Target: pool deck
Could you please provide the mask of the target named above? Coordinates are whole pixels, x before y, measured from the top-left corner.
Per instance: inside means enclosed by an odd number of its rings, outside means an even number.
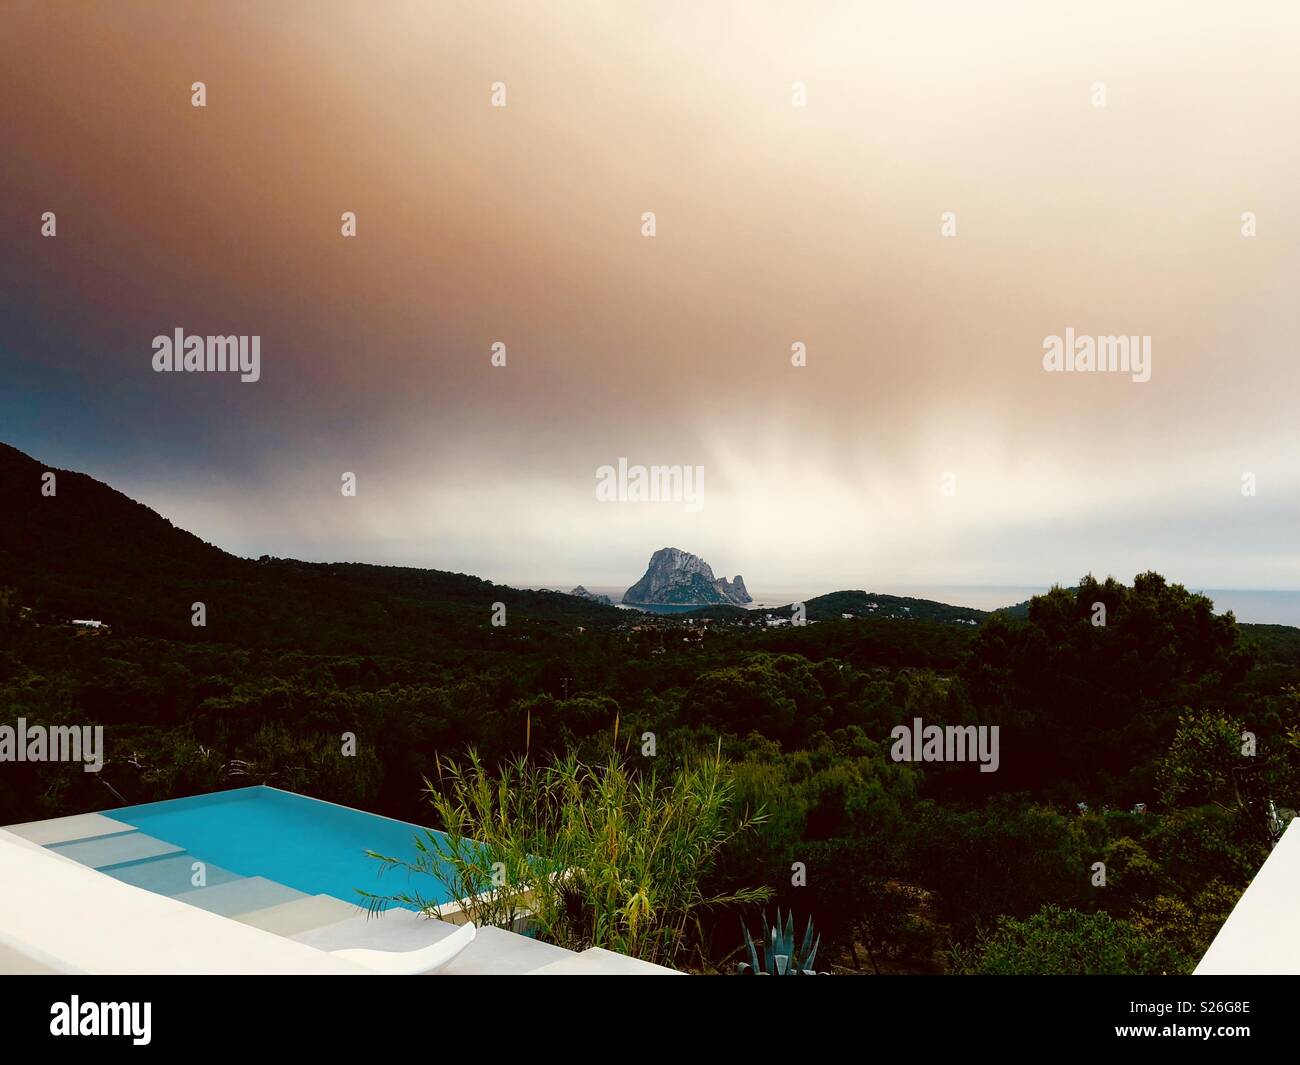
[[[355,904],[322,894],[308,894],[260,876],[242,876],[209,866],[207,886],[187,890],[191,855],[106,814],[90,813],[0,828],[0,973],[198,974],[325,973],[361,975],[368,972],[330,952],[352,948],[411,952],[450,936],[458,926],[396,907],[376,916]],[[482,927],[473,942],[435,975],[680,975],[677,971],[597,948],[576,952],[503,929]]]

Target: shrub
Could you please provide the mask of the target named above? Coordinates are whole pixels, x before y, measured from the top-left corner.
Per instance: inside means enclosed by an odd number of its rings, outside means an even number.
[[[1130,923],[1103,913],[1088,914],[1048,905],[1023,922],[1006,916],[999,919],[995,932],[980,939],[970,951],[955,950],[954,957],[956,971],[976,975],[1095,975],[1158,974],[1190,972],[1196,961],[1179,953],[1177,949],[1154,938],[1148,938]]]
[[[740,889],[706,898],[702,886],[722,847],[763,819],[763,813],[733,815],[734,791],[728,765],[719,757],[694,761],[661,782],[655,775],[635,776],[615,755],[604,765],[588,767],[571,754],[543,768],[522,758],[491,772],[472,750],[465,764],[443,761],[438,783],[425,782],[439,830],[416,840],[421,854],[413,864],[373,854],[387,865],[434,877],[476,924],[512,928],[526,922],[542,939],[573,950],[601,947],[659,964],[680,964],[698,937],[701,912],[712,907],[766,899],[769,889]],[[372,910],[394,902],[415,906],[430,916],[440,916],[440,906],[413,892],[371,897]]]

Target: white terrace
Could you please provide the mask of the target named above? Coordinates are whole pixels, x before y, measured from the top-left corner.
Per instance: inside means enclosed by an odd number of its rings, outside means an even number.
[[[1238,902],[1195,970],[1196,975],[1293,975],[1300,972],[1300,819],[1294,818]]]

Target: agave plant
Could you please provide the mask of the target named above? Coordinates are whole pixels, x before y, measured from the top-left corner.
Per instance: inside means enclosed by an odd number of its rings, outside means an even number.
[[[757,945],[742,921],[742,929],[750,961],[739,963],[740,974],[765,975],[817,975],[813,969],[821,935],[814,936],[813,920],[809,918],[803,940],[796,952],[793,913],[789,913],[783,926],[781,913],[778,907],[775,924],[771,924],[763,917],[764,933]]]

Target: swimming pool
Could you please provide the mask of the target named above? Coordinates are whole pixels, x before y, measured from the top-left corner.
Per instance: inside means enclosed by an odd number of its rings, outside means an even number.
[[[450,893],[434,875],[409,876],[398,868],[380,875],[382,864],[366,855],[367,849],[410,862],[417,858],[416,837],[425,838],[426,828],[265,786],[256,786],[103,811],[103,816],[121,825],[122,831],[47,845],[51,849],[129,883],[231,916],[310,896],[328,896],[347,903],[366,904],[358,889],[379,894],[403,893],[414,887],[425,899],[442,904],[453,901]]]

